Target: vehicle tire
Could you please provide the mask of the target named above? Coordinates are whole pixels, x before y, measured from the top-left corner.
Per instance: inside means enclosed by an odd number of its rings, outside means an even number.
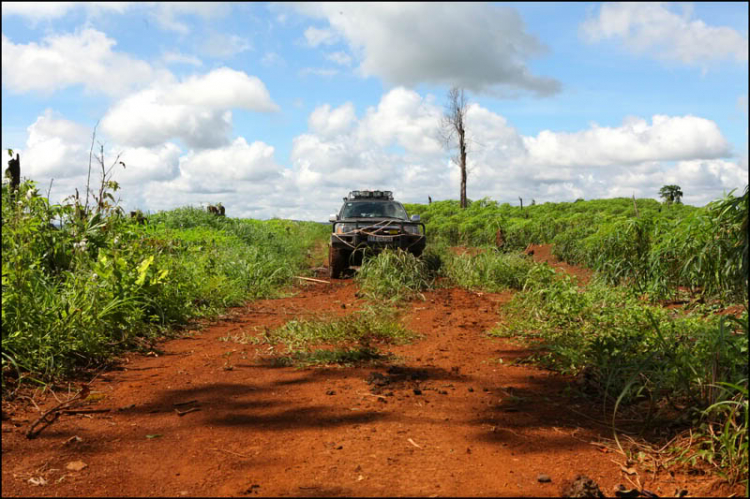
[[[347,266],[347,254],[343,251],[329,246],[329,276],[332,278],[340,278],[343,272]]]

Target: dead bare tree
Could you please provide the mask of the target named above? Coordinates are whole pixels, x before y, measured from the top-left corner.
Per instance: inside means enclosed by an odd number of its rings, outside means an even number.
[[[465,120],[468,104],[463,88],[455,86],[448,91],[448,101],[444,113],[441,118],[440,126],[441,136],[447,148],[451,150],[458,146],[458,154],[452,159],[459,167],[461,175],[460,196],[460,208],[467,208],[466,183],[467,185],[467,142],[466,135]]]

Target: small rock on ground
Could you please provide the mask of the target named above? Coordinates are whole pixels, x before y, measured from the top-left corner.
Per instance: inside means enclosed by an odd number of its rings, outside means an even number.
[[[596,482],[584,475],[579,474],[573,481],[564,485],[561,490],[561,497],[578,498],[601,498],[605,497]]]

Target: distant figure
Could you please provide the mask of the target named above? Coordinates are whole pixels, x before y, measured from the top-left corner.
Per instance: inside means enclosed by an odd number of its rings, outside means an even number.
[[[217,205],[209,205],[207,206],[207,210],[208,212],[218,216],[225,216],[225,208],[221,203],[217,203]]]
[[[131,219],[135,219],[136,223],[140,224],[142,225],[147,223],[147,219],[140,210],[136,210],[138,211],[131,211],[130,214]]]
[[[432,202],[431,196],[428,195],[428,204],[431,204]]]

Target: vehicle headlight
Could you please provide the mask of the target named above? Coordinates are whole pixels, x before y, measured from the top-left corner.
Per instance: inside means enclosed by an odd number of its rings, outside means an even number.
[[[420,234],[420,229],[418,225],[404,225],[404,229],[407,233],[414,234]]]
[[[335,227],[335,233],[340,234],[341,234],[352,231],[352,230],[356,229],[356,223],[337,223]]]

